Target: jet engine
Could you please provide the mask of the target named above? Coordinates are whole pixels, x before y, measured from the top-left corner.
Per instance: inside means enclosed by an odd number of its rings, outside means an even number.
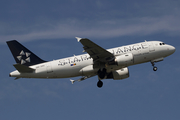
[[[127,67],[126,68],[122,68],[122,69],[111,72],[107,77],[107,79],[121,80],[129,77],[129,71]]]
[[[121,56],[116,56],[114,60],[110,62],[109,61],[109,65],[115,65],[127,67],[129,65],[133,64],[134,62],[134,58],[132,53],[126,53],[128,54],[119,55]]]
[[[119,66],[124,66],[125,64],[125,66],[129,65],[133,63],[133,54],[132,53],[128,53],[128,54],[121,55],[116,57],[115,61],[116,61]]]

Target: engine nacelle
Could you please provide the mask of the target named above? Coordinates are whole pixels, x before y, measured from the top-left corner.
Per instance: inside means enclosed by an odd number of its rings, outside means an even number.
[[[123,68],[119,70],[114,71],[110,74],[108,75],[107,79],[121,80],[129,77],[129,71],[127,67],[125,68]]]
[[[116,57],[115,62],[116,62],[118,66],[126,66],[130,65],[134,63],[134,58],[132,53],[126,53],[128,54],[121,55]]]

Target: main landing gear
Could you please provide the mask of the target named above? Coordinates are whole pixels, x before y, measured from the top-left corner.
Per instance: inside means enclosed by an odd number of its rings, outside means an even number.
[[[153,66],[153,70],[156,71],[157,71],[158,68],[156,67],[154,62],[151,62],[152,66]]]
[[[99,69],[98,73],[99,81],[98,80],[97,85],[100,89],[103,85],[103,82],[100,80],[105,79],[106,79],[107,72],[105,71],[108,71],[104,68],[100,69]]]
[[[103,83],[100,79],[97,84],[97,85],[100,89],[103,85]]]

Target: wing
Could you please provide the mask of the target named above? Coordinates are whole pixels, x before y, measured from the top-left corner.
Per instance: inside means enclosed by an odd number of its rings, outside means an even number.
[[[80,38],[76,37],[79,43],[80,41],[84,47],[83,47],[85,52],[87,52],[93,60],[95,62],[101,62],[106,63],[113,60],[115,58],[113,54],[101,47],[90,40],[86,38]]]

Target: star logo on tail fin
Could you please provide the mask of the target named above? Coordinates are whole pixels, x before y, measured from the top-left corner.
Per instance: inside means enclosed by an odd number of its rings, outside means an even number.
[[[25,52],[22,50],[19,55],[18,57],[17,55],[17,59],[21,62],[19,63],[24,64],[28,62],[31,62],[30,57],[31,53]]]

